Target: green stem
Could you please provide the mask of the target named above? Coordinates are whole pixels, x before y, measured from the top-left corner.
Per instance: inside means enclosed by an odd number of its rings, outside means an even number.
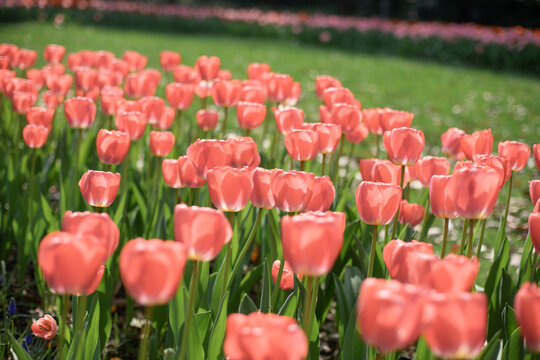
[[[271,305],[272,305],[271,310],[272,311],[276,310],[277,305],[278,295],[280,292],[280,285],[282,277],[285,261],[283,257],[280,260],[280,266],[278,271],[278,275],[274,284],[274,286],[272,294]]]
[[[245,129],[245,133],[246,137],[250,137],[251,130],[249,129]]]
[[[323,155],[322,153],[322,163],[321,176],[324,176],[325,174],[326,161],[327,157],[328,154],[324,153]]]
[[[181,351],[179,359],[182,360],[186,358],[189,332],[191,324],[193,310],[194,300],[196,295],[196,291],[198,286],[198,261],[193,261],[193,269],[192,276],[190,284],[189,297],[186,318],[182,340],[181,345]]]
[[[306,161],[300,161],[300,171],[304,171],[305,169]]]
[[[370,252],[370,259],[367,277],[371,277],[373,273],[374,264],[375,258],[375,252],[377,239],[378,235],[377,233],[378,225],[373,225],[372,236],[372,240]]]
[[[138,358],[140,360],[146,360],[148,357],[148,345],[152,326],[153,306],[147,306],[145,310],[145,316],[146,320],[143,331],[143,336],[140,344]]]
[[[398,219],[400,210],[398,206],[398,209],[395,215],[393,223],[391,240],[395,238],[398,226]],[[404,177],[405,169],[405,165],[401,165],[400,174],[400,188],[402,191],[402,199],[404,194],[403,189]]]
[[[467,252],[467,257],[471,259],[472,253],[474,234],[474,226],[475,220],[473,219],[469,219],[469,238]]]
[[[58,336],[58,355],[59,359],[65,359],[66,357],[63,352],[66,336],[67,328],[68,330],[67,324],[69,299],[69,295],[65,294],[61,296],[61,323],[60,336]]]
[[[310,321],[309,316],[311,312],[311,298],[313,294],[313,279],[315,279],[311,276],[306,276],[307,280],[307,286],[304,301],[304,306],[303,311],[304,309],[303,320],[303,328],[306,335],[309,339],[310,334],[308,331],[308,326],[310,325]]]
[[[532,264],[533,268],[532,266],[531,282],[534,281],[534,283],[537,283],[536,274],[536,270],[538,258],[538,255],[535,251],[534,254]]]
[[[486,225],[487,219],[483,219],[480,221],[482,221],[480,237],[477,249],[477,253],[476,256],[479,260],[480,259],[482,243],[483,243],[484,236]]]
[[[74,346],[74,350],[75,358],[79,358],[78,355],[82,334],[84,319],[86,314],[86,310],[87,296],[83,295],[78,297],[77,316],[75,320],[75,334],[73,346]]]
[[[336,187],[337,187],[338,184],[337,179],[338,181],[339,169],[339,159],[341,158],[343,151],[343,147],[345,142],[345,138],[343,134],[342,137],[340,141],[339,147],[336,159],[334,164],[334,169],[333,173],[332,180]]]
[[[224,116],[222,130],[221,137],[224,139],[226,135],[227,126],[228,114],[228,107],[224,107]]]
[[[430,212],[429,213],[430,207],[430,199],[428,195],[426,202],[425,207],[425,209],[424,218],[423,218],[419,241],[422,242],[424,241],[427,231],[426,227],[427,225],[427,220],[429,216]],[[428,191],[429,191],[429,189],[425,189]]]
[[[232,245],[233,239],[230,239],[232,240],[228,242],[227,247],[225,261],[224,279],[228,279],[229,275],[230,266],[232,253]],[[227,289],[227,280],[223,281],[221,290],[220,299],[223,299]],[[228,215],[231,226],[234,231],[234,212],[229,212]]]
[[[250,247],[260,223],[265,209],[257,209],[257,215],[255,223],[252,228],[250,233],[248,239],[241,250],[240,254],[238,256],[231,272],[231,276],[228,280],[228,288],[232,285],[233,280],[235,277],[242,262],[242,260]]]
[[[463,255],[465,249],[465,245],[467,232],[468,223],[468,219],[464,219],[464,223],[463,227],[462,236],[461,242],[459,250],[459,255]]]
[[[314,314],[315,313],[318,294],[320,277],[315,277],[312,291],[310,307],[309,306],[308,323],[305,331],[308,338],[310,337]]]
[[[503,225],[505,229],[503,230],[506,230],[507,219],[509,214],[509,208],[512,190],[513,180],[513,173],[512,173],[509,179],[508,184],[508,192],[505,210],[504,217],[504,221]]]
[[[376,145],[375,158],[378,158],[379,156],[380,143],[381,135],[376,135]]]
[[[448,232],[449,219],[445,217],[444,222],[444,226],[443,239],[441,253],[441,259],[445,257],[446,251],[447,242]]]
[[[31,156],[30,177],[28,178],[29,202],[29,209],[28,214],[29,218],[33,219],[34,186],[34,184],[37,180],[35,177],[35,169],[36,157],[37,153],[36,149],[31,149]],[[32,232],[34,221],[30,220],[29,223],[29,230],[32,235]]]

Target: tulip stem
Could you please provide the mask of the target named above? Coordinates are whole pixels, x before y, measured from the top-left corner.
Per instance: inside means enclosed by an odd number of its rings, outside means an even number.
[[[138,359],[143,360],[147,359],[148,351],[148,345],[152,326],[153,308],[152,306],[147,306],[145,310],[145,318],[146,320],[144,325],[143,334],[140,345],[139,350]]]
[[[537,282],[536,277],[536,269],[537,265],[538,255],[535,250],[532,263],[532,267],[531,282],[534,281],[535,284]]]
[[[509,213],[509,208],[512,190],[513,180],[513,172],[512,172],[508,182],[508,192],[505,210],[504,217],[504,223],[503,225],[505,231],[506,229],[507,220]]]
[[[423,242],[427,234],[427,230],[426,228],[427,224],[427,220],[429,216],[430,203],[430,199],[428,194],[427,200],[425,206],[425,212],[424,217],[422,222],[422,226],[419,239],[420,242]],[[428,191],[429,191],[429,189],[425,189]]]
[[[250,135],[250,129],[245,129],[245,133],[246,137],[249,137]]]
[[[376,244],[378,235],[377,233],[378,225],[373,225],[372,234],[372,240],[370,252],[370,259],[367,277],[371,277],[373,273],[375,254]]]
[[[229,273],[231,260],[232,250],[232,245],[233,239],[231,239],[228,243],[226,253],[225,262],[224,267],[225,265],[224,276],[224,281],[223,281],[221,290],[220,299],[223,299],[227,289]],[[228,215],[231,226],[234,232],[234,212],[228,212]]]
[[[78,297],[77,308],[77,315],[75,319],[74,318],[75,324],[75,334],[73,346],[74,346],[74,352],[75,358],[78,358],[78,352],[79,352],[84,320],[86,314],[86,310],[87,296],[83,295]]]
[[[34,184],[37,180],[35,176],[35,167],[37,151],[36,149],[31,149],[31,159],[30,172],[30,176],[28,179],[29,204],[29,208],[28,215],[30,219],[33,219],[33,201],[34,195],[33,197],[34,189]],[[33,221],[29,221],[30,233],[32,233],[32,228],[33,228],[32,224],[34,223]]]
[[[467,233],[468,219],[464,219],[463,229],[462,233],[462,237],[460,246],[459,251],[459,255],[463,255],[465,246],[465,242]]]
[[[304,171],[305,169],[306,161],[300,161],[300,171]]]
[[[475,220],[473,219],[469,219],[469,238],[467,252],[467,257],[471,259],[472,253],[474,233],[474,226]]]
[[[443,239],[441,253],[440,258],[443,259],[446,253],[447,240],[448,234],[449,218],[444,218],[444,224]]]
[[[482,221],[480,237],[477,249],[476,257],[479,259],[480,259],[482,243],[483,243],[484,236],[486,225],[487,219],[483,219],[480,221]]]
[[[395,238],[397,232],[398,224],[398,220],[400,211],[400,207],[398,207],[398,209],[395,215],[393,223],[391,240]],[[400,174],[400,188],[402,191],[402,199],[404,194],[403,191],[404,176],[405,170],[405,165],[401,165]]]
[[[224,107],[224,115],[221,137],[224,139],[226,135],[227,126],[228,114],[228,107]]]
[[[375,158],[378,158],[379,157],[379,153],[380,143],[381,135],[377,134],[376,137],[376,143]]]
[[[185,323],[182,340],[179,359],[182,360],[185,358],[187,359],[187,348],[189,332],[191,324],[194,302],[198,285],[198,261],[194,260],[193,263],[193,268],[192,275],[190,283],[189,296],[186,318]]]
[[[231,275],[227,282],[229,288],[231,287],[233,279],[235,278],[238,269],[242,262],[243,257],[245,256],[254,238],[256,232],[258,228],[261,221],[264,209],[260,208],[262,209],[258,209],[255,223],[252,228],[248,238],[241,251],[237,258],[232,270]]]
[[[280,266],[278,270],[278,274],[274,286],[272,294],[271,305],[271,311],[275,310],[277,306],[278,295],[280,291],[280,285],[283,273],[283,272],[285,261],[282,255],[282,257],[280,260]]]
[[[334,169],[332,179],[333,182],[336,186],[336,188],[338,184],[339,166],[339,161],[342,155],[345,141],[345,138],[343,134],[340,142],[338,151],[334,165]]]
[[[69,299],[69,295],[65,294],[61,296],[61,324],[60,335],[58,338],[58,358],[63,360],[67,357],[63,354],[63,350],[66,338],[67,325],[68,311]]]
[[[305,295],[304,301],[303,328],[305,333],[309,340],[310,336],[310,332],[308,330],[308,328],[310,324],[309,314],[311,313],[311,299],[313,291],[313,277],[311,276],[306,276],[307,280],[306,292]]]
[[[327,155],[325,152],[323,155],[322,153],[322,163],[321,176],[324,176],[325,175],[325,171]]]

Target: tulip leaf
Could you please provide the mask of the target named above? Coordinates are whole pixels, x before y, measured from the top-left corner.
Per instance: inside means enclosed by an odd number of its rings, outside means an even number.
[[[269,265],[268,258],[266,258],[264,264],[263,278],[261,295],[260,300],[259,311],[267,313],[270,309],[270,301],[272,294],[272,285],[273,283],[271,275],[271,266]],[[281,291],[278,286],[275,291]]]
[[[210,328],[210,323],[212,319],[212,315],[211,311],[204,311],[202,312],[198,312],[195,316],[197,319],[197,325],[199,333],[199,337],[202,341],[203,346],[206,347],[205,344],[208,339],[210,332],[208,331]]]
[[[188,340],[187,359],[205,359],[204,352],[203,342],[200,336],[198,322],[198,318],[192,308],[192,320],[190,326]],[[189,297],[187,288],[184,288],[184,302],[189,303]],[[184,322],[184,331],[186,331],[185,326]],[[184,311],[187,312],[187,308],[184,309]]]
[[[82,340],[85,341],[85,353],[84,351],[85,356],[89,355],[93,358],[101,358],[100,333],[100,309],[99,296],[96,294],[94,294],[91,304],[87,319],[88,319],[84,331],[82,335]]]
[[[103,278],[96,292],[99,298],[100,308],[100,324],[99,328],[100,334],[99,333],[101,349],[103,351],[106,344],[110,336],[112,328],[112,321],[111,312],[112,300],[114,292],[114,280],[111,275],[111,273],[108,266],[107,266],[104,273]]]
[[[132,196],[133,198],[137,204],[141,213],[141,216],[144,222],[144,226],[148,224],[147,220],[151,220],[148,216],[148,208],[146,199],[142,196],[141,192],[134,182],[131,182],[129,187],[131,190]]]
[[[516,329],[512,334],[509,339],[506,343],[503,348],[502,357],[504,359],[522,359],[524,351],[520,333],[520,329]]]
[[[434,357],[430,350],[424,337],[422,336],[421,336],[417,343],[415,356],[414,359],[417,360],[430,360]]]
[[[298,302],[297,289],[295,289],[288,295],[278,313],[280,315],[292,317],[294,317],[297,308]]]
[[[217,314],[219,310],[219,306],[222,300],[221,298],[222,288],[225,282],[225,261],[222,261],[218,271],[214,278],[210,308],[212,310],[213,314]],[[225,245],[224,248],[225,249],[227,245]]]
[[[352,311],[349,316],[349,317],[343,338],[342,347],[342,360],[348,360],[369,359],[369,348],[360,337],[357,328],[356,311]],[[356,303],[352,306],[356,307]]]
[[[220,309],[215,320],[211,331],[209,340],[208,345],[208,359],[212,360],[214,359],[218,359],[222,350],[222,345],[224,340],[226,327],[227,315],[227,309],[229,292],[227,292],[221,303]]]
[[[12,334],[9,330],[6,330],[9,340],[11,344],[11,348],[14,353],[19,360],[32,360],[31,356],[28,354],[19,342]]]
[[[242,313],[246,315],[247,315],[254,312],[258,312],[258,308],[257,307],[253,301],[246,292],[244,294],[241,301],[239,305],[238,312]]]
[[[117,205],[116,210],[112,219],[116,224],[119,224],[122,219],[124,215],[124,211],[126,206],[127,199],[127,195],[129,191],[129,189],[122,188],[122,190],[120,200]],[[123,178],[122,181],[124,181]]]
[[[526,240],[525,244],[523,248],[522,253],[519,270],[518,280],[517,285],[520,286],[526,281],[530,281],[532,273],[534,264],[532,262],[532,243],[531,238],[529,234]]]
[[[346,297],[344,288],[339,278],[334,274],[332,274],[334,282],[337,301],[337,310],[339,315],[340,321],[338,319],[338,325],[340,332],[341,336],[345,330],[347,326],[350,312]]]
[[[499,330],[489,341],[483,349],[481,353],[477,358],[479,360],[497,360],[501,359],[501,353],[503,345],[502,341],[500,339],[501,330]]]
[[[169,318],[170,326],[172,330],[174,336],[175,344],[175,348],[179,348],[181,340],[180,336],[181,334],[180,330],[182,325],[185,321],[184,307],[185,307],[183,292],[185,287],[184,282],[182,282],[177,291],[175,296],[169,304]]]
[[[499,282],[500,278],[502,274],[502,269],[506,267],[508,263],[509,259],[509,247],[508,242],[506,238],[504,238],[496,257],[491,266],[489,270],[488,276],[486,280],[485,287],[485,292],[487,297],[489,298],[493,296],[495,289]]]
[[[59,225],[58,221],[59,220],[54,217],[53,212],[45,196],[41,195],[40,197],[41,211],[45,220],[48,224],[48,229],[50,230],[59,229]]]

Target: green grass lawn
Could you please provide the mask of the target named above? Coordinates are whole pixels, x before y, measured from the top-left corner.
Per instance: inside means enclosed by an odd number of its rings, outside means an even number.
[[[273,71],[291,74],[294,78],[302,83],[303,94],[299,107],[303,107],[310,121],[317,121],[319,100],[314,95],[314,80],[317,75],[325,74],[334,76],[341,80],[344,86],[349,87],[365,107],[391,107],[416,113],[413,125],[426,133],[427,154],[439,155],[440,135],[449,127],[458,127],[470,132],[490,127],[495,137],[494,152],[498,151],[496,143],[502,140],[519,140],[531,145],[540,142],[540,79],[479,69],[450,66],[429,62],[346,51],[333,48],[301,45],[295,42],[253,38],[245,39],[222,35],[206,36],[138,31],[134,29],[124,29],[90,26],[67,23],[60,28],[53,27],[52,21],[0,25],[0,41],[38,50],[40,55],[38,66],[44,65],[41,53],[46,44],[53,43],[64,44],[69,52],[85,49],[97,50],[102,49],[111,51],[120,57],[125,50],[135,50],[149,56],[149,67],[159,68],[159,51],[164,50],[179,51],[182,55],[184,64],[192,65],[200,55],[218,55],[222,61],[222,67],[231,70],[235,78],[247,78],[247,65],[251,62],[268,62]],[[527,181],[539,175],[530,163],[529,169],[518,175],[515,180],[516,189],[513,194],[517,198],[510,213],[516,217],[509,227],[515,230],[512,235],[514,250],[521,248],[526,232],[526,217],[533,208],[527,200]],[[496,220],[503,209],[506,198],[506,187],[501,194],[494,219],[488,224],[488,233],[493,234],[497,227]],[[461,224],[453,232],[458,237]],[[491,242],[487,237],[486,244]]]

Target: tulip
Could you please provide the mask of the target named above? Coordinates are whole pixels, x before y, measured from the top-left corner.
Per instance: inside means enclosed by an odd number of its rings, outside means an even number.
[[[160,56],[160,63],[163,69],[166,71],[172,72],[181,62],[182,57],[179,53],[171,51],[161,51]]]
[[[115,71],[111,71],[104,69],[98,71],[96,80],[98,88],[102,89],[106,87],[120,87],[123,81],[123,75],[119,72]]]
[[[426,156],[418,161],[416,171],[418,179],[424,187],[429,187],[431,178],[435,175],[449,175],[450,171],[450,162],[444,158],[438,157]]]
[[[540,290],[536,284],[525,282],[521,287],[515,296],[514,301],[514,306],[516,319],[520,327],[520,330],[527,349],[534,353],[540,353]]]
[[[143,136],[146,129],[147,119],[145,114],[141,112],[137,111],[132,111],[126,112],[117,113],[115,120],[115,124],[118,129],[119,130],[128,134],[131,140],[139,140]]]
[[[459,170],[453,174],[456,184],[456,191],[454,200],[457,212],[462,217],[468,219],[482,219],[487,217],[492,211],[495,205],[499,192],[500,176],[496,171],[489,167],[471,166]]]
[[[141,72],[139,73],[135,73],[129,74],[125,80],[124,89],[125,92],[128,97],[138,99],[147,96],[152,96],[155,94],[159,81],[156,76],[152,73],[148,72]]]
[[[97,109],[95,103],[91,99],[83,97],[76,97],[68,99],[64,102],[64,110],[67,122],[70,127],[78,129],[84,129],[89,128],[94,121]]]
[[[365,342],[375,347],[382,353],[403,349],[417,340],[423,329],[422,316],[425,306],[424,293],[414,286],[401,283],[397,281],[371,278],[367,278],[362,283],[357,304],[357,319],[359,331]]]
[[[114,252],[118,246],[120,234],[118,228],[109,215],[105,213],[83,212],[78,212],[66,211],[63,217],[62,224],[62,231],[77,236],[82,236],[89,235],[94,236],[101,246],[106,249],[106,258],[109,258]]]
[[[179,83],[172,83],[167,85],[165,89],[166,93],[167,101],[169,102],[170,106],[178,110],[184,110],[188,108],[191,104],[193,100],[194,92],[193,86],[189,84]]]
[[[20,69],[27,69],[31,68],[34,64],[37,58],[37,53],[35,50],[23,49],[21,48],[16,51],[12,59],[11,63],[12,67]]]
[[[162,175],[165,183],[169,187],[176,189],[181,188],[185,186],[182,181],[179,175],[178,163],[178,159],[164,159],[162,163]]]
[[[58,331],[58,327],[56,321],[51,315],[47,314],[41,318],[34,322],[31,327],[33,334],[37,337],[42,338],[48,340],[52,340],[55,338]]]
[[[312,196],[310,200],[307,204],[304,210],[305,212],[314,211],[319,211],[323,212],[328,211],[332,204],[335,198],[335,189],[333,184],[331,180],[328,176],[323,176],[321,177],[315,177],[314,179],[312,191]]]
[[[484,130],[475,132],[471,135],[466,134],[461,138],[460,145],[461,150],[465,155],[466,159],[472,160],[478,154],[491,154],[493,145],[493,136],[490,129],[486,129]]]
[[[395,185],[364,181],[357,187],[355,197],[358,211],[361,219],[366,223],[372,225],[385,225],[389,224],[399,208],[401,200],[401,188]]]
[[[441,135],[442,151],[445,155],[453,159],[462,160],[465,156],[461,149],[461,141],[462,137],[466,134],[463,130],[456,128],[451,128]]]
[[[284,266],[282,270],[282,276],[279,285],[280,288],[285,291],[294,289],[294,274],[292,269],[286,260]],[[272,278],[274,283],[276,283],[279,275],[279,271],[281,264],[281,260],[275,260],[272,265]]]
[[[186,154],[193,164],[199,176],[205,179],[209,170],[221,166],[228,166],[231,164],[232,156],[232,150],[230,146],[227,142],[218,140],[212,140],[200,139],[188,146]]]
[[[23,129],[23,137],[25,144],[31,148],[39,148],[43,147],[48,137],[50,130],[46,127],[38,125],[26,125]]]
[[[458,293],[469,292],[474,284],[479,268],[479,263],[477,258],[470,259],[464,256],[459,256],[454,254],[450,254],[443,259],[438,259],[434,254],[430,253],[413,252],[408,255],[407,262],[409,269],[409,282],[413,284],[433,290],[440,293]]]
[[[86,67],[79,67],[75,69],[75,85],[77,90],[89,91],[97,86],[97,72],[95,69]]]
[[[371,134],[377,135],[381,135],[384,133],[383,129],[381,125],[381,120],[383,113],[389,109],[373,108],[371,109],[362,109],[362,114],[365,125]]]
[[[276,207],[282,211],[289,212],[298,212],[303,211],[311,198],[313,190],[314,176],[313,174],[300,171],[290,171],[277,174],[274,178],[271,186],[273,195],[276,205]]]
[[[432,294],[429,303],[429,324],[424,334],[427,343],[434,355],[441,358],[450,358],[454,359],[459,358],[474,358],[479,355],[486,340],[487,314],[487,299],[485,293]]]
[[[238,314],[232,314],[228,316],[223,347],[224,353],[227,358],[233,360],[254,359],[277,360],[298,360],[305,359],[308,353],[308,341],[305,334],[298,325],[295,319],[285,316],[281,316],[271,313],[266,314],[264,313],[256,312],[248,315]]]
[[[508,160],[512,171],[517,172],[523,169],[526,165],[530,155],[531,151],[529,147],[525,144],[515,141],[505,141],[498,144],[498,152],[500,156]]]
[[[247,69],[248,73],[248,78],[251,80],[258,80],[263,81],[265,76],[270,73],[270,65],[269,65],[265,63],[252,63],[250,64],[249,64]]]
[[[294,130],[286,135],[285,136],[285,145],[288,153],[294,160],[298,160],[302,162],[314,159],[317,154],[318,154],[320,146],[319,143],[319,136],[317,132],[312,130]]]
[[[158,97],[152,96],[144,97],[139,100],[139,107],[141,112],[145,114],[149,124],[153,125],[157,123],[161,119],[165,106],[165,101]]]
[[[457,218],[458,216],[455,200],[458,190],[452,176],[435,175],[431,177],[430,186],[430,199],[431,211],[436,217],[447,218]]]
[[[65,47],[61,45],[51,44],[50,44],[45,47],[43,54],[44,59],[49,63],[61,63],[66,51]]]
[[[286,135],[291,132],[295,129],[300,128],[303,122],[304,118],[304,114],[303,110],[296,108],[290,107],[280,110],[278,109],[274,111],[274,114],[277,128],[282,135]]]
[[[247,204],[249,200],[253,186],[252,175],[250,171],[245,169],[238,169],[227,166],[223,167],[219,167],[209,170],[207,176],[209,194],[214,206],[220,210],[228,212],[237,212],[242,210]]]
[[[178,174],[182,183],[186,186],[192,188],[197,188],[202,187],[206,183],[205,179],[198,176],[197,172],[195,167],[191,161],[188,157],[184,155],[178,158]]]
[[[87,289],[91,286],[101,265],[105,262],[107,250],[99,241],[95,236],[87,234],[81,235],[75,235],[70,233],[57,231],[49,234],[41,241],[38,250],[38,264],[49,287],[57,294],[68,294],[81,295],[87,293]]]
[[[235,138],[230,138],[226,141],[230,144],[232,155],[231,166],[239,168],[246,168],[252,170],[258,166],[259,166],[261,160],[260,156],[258,152],[257,145],[254,140],[250,137],[239,137]]]
[[[266,87],[262,83],[252,84],[244,84],[242,89],[242,93],[239,101],[247,102],[263,104],[263,106],[266,101],[267,97]]]
[[[152,124],[153,128],[161,130],[168,130],[172,125],[174,121],[176,114],[175,109],[174,109],[170,107],[165,107],[161,117],[157,122],[158,123]]]
[[[58,75],[54,74],[45,78],[45,82],[47,86],[54,94],[59,95],[66,96],[72,85],[73,79],[71,75],[67,74],[62,75]]]
[[[540,172],[540,144],[534,144],[533,147],[533,154],[535,161],[537,167]]]
[[[336,212],[310,212],[294,216],[284,216],[281,221],[281,233],[283,248],[283,252],[285,259],[291,266],[295,274],[305,275],[318,277],[328,273],[331,269],[341,249],[343,242],[343,235],[345,227],[345,214]]]
[[[210,81],[216,79],[221,65],[221,61],[217,56],[208,57],[204,55],[198,58],[195,65],[195,68],[199,74],[202,80],[206,81]]]
[[[370,174],[366,174],[366,177],[362,179],[369,181],[391,184],[399,186],[400,185],[404,188],[407,184],[409,180],[408,174],[410,167],[407,167],[404,172],[404,179],[402,184],[400,184],[401,181],[401,167],[387,160],[374,159],[373,163],[363,163],[364,171],[368,171],[371,165]]]
[[[529,181],[529,193],[531,201],[533,205],[537,203],[540,198],[540,180],[531,180],[533,181]]]
[[[414,240],[408,243],[398,239],[396,240],[392,240],[383,248],[383,258],[384,262],[387,267],[392,278],[399,281],[407,283],[411,282],[411,270],[413,267],[410,261],[410,255],[414,253],[433,255],[433,248],[432,244],[421,242]]]
[[[359,123],[356,128],[347,134],[345,134],[345,139],[352,144],[358,144],[363,142],[368,135],[369,132],[367,127],[363,123]]]
[[[174,68],[173,75],[174,79],[176,83],[190,84],[194,85],[199,83],[201,81],[199,73],[192,67],[183,65],[180,65]]]
[[[343,103],[338,103],[333,106],[331,117],[331,122],[341,126],[343,134],[348,134],[353,131],[358,127],[362,120],[362,114],[360,109],[354,105]]]
[[[122,59],[128,63],[130,71],[140,71],[144,69],[147,63],[147,57],[135,51],[128,50],[123,53]]]
[[[253,172],[252,178],[253,182],[253,189],[250,196],[250,200],[253,206],[261,208],[271,209],[276,206],[274,198],[272,191],[272,184],[275,177],[279,174],[283,173],[284,171],[280,169],[275,169],[269,170],[261,168],[256,168]]]
[[[25,114],[35,103],[37,99],[37,94],[32,92],[14,91],[12,94],[12,103],[13,111],[18,114]]]
[[[102,89],[100,95],[102,111],[108,115],[115,115],[117,111],[117,104],[123,97],[124,92],[121,88],[117,87],[111,87],[107,86]]]
[[[345,104],[354,105],[355,101],[354,96],[350,90],[346,88],[340,87],[330,87],[323,91],[323,101],[325,105],[329,112],[333,112],[333,108],[335,104]]]
[[[232,237],[232,227],[222,211],[204,207],[192,206],[188,206],[184,204],[177,204],[174,210],[174,222],[175,240],[183,244],[187,251],[188,259],[199,261],[211,261],[218,255],[224,245],[228,243]]]
[[[417,162],[424,147],[425,139],[422,131],[405,127],[397,128],[390,131],[386,131],[383,136],[383,141],[385,148],[388,153],[389,158],[393,163],[401,165],[411,165]]]
[[[45,127],[51,130],[52,126],[52,123],[55,111],[54,109],[50,109],[39,107],[31,107],[26,113],[26,119],[29,125],[37,125]]]
[[[338,145],[342,134],[341,127],[338,125],[330,123],[326,124],[322,123],[318,123],[314,125],[314,130],[318,133],[320,142],[320,152],[323,154],[328,154],[334,152]]]
[[[285,102],[290,95],[293,86],[294,80],[290,75],[284,74],[273,73],[269,73],[266,79],[267,90],[268,94],[268,98],[272,101],[277,103],[281,103]]]
[[[237,105],[237,111],[236,109],[238,123],[243,129],[250,130],[254,129],[262,123],[266,116],[266,107],[262,104],[257,103],[240,101]]]
[[[410,127],[414,116],[414,114],[408,112],[390,109],[384,109],[381,116],[380,121],[381,126],[384,132],[403,127]]]
[[[165,241],[156,239],[146,240],[141,238],[137,238],[126,243],[122,249],[119,259],[119,268],[122,281],[127,291],[130,295],[138,304],[146,306],[162,305],[168,303],[175,295],[183,274],[184,268],[186,261],[186,247],[177,242]]]
[[[502,157],[489,155],[476,155],[474,159],[474,163],[478,165],[488,166],[492,168],[497,171],[500,175],[501,180],[500,185],[501,190],[506,182],[512,175],[512,169],[510,168],[508,160]],[[456,169],[453,170],[456,171]]]
[[[29,69],[26,73],[26,77],[31,81],[33,82],[35,87],[38,92],[42,88],[44,84],[44,80],[43,75],[41,70],[37,69]]]
[[[315,88],[316,94],[319,99],[322,99],[324,91],[329,88],[338,88],[342,87],[342,86],[339,80],[331,76],[323,75],[321,75],[316,77],[315,82]]]
[[[115,173],[89,170],[80,178],[79,185],[82,194],[86,202],[90,205],[96,207],[109,207],[114,201],[118,192],[121,176],[119,173]]]
[[[540,253],[540,213],[538,212],[534,212],[529,215],[528,222],[529,232],[532,242],[533,245],[537,253]]]
[[[163,131],[164,132],[156,131],[151,131],[150,136],[150,143],[149,143],[152,154],[159,157],[163,157],[168,155],[171,151],[174,146],[175,142],[175,138],[173,132]]]
[[[196,121],[199,127],[204,131],[214,130],[217,125],[219,117],[219,113],[217,111],[205,109],[197,110],[196,117]]]
[[[295,106],[298,102],[299,99],[301,95],[301,84],[298,82],[294,82],[291,88],[291,90],[288,97],[287,97],[283,103],[284,106]]]
[[[125,158],[129,150],[131,141],[129,135],[121,131],[100,129],[97,136],[96,143],[98,158],[104,163],[110,165],[119,165]]]
[[[410,203],[406,200],[402,200],[400,206],[398,220],[400,224],[405,224],[412,228],[421,223],[424,218],[425,214],[425,210],[423,206],[419,204]]]

